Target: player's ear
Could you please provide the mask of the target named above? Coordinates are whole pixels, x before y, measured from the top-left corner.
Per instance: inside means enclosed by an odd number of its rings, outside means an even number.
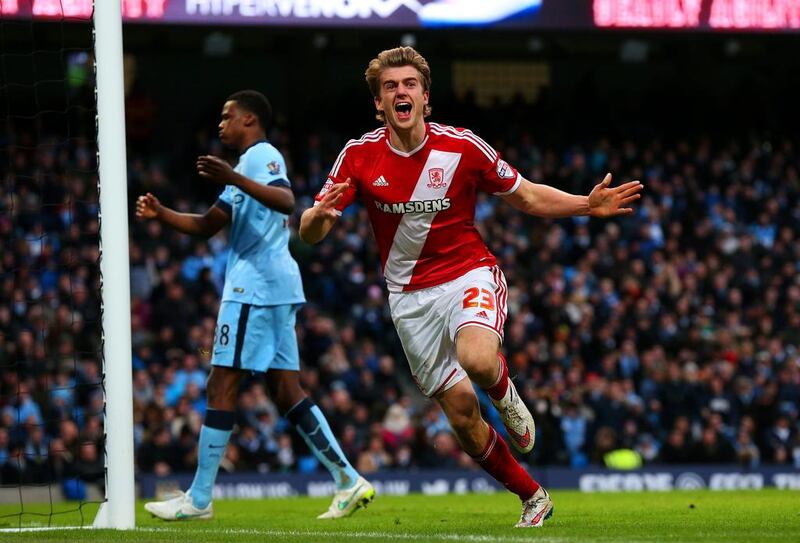
[[[423,93],[424,104],[426,105],[429,103],[429,99],[430,91],[428,90],[424,90]]]
[[[385,110],[384,109],[380,96],[376,96],[378,97],[374,97],[374,105],[375,103],[376,110],[381,112]]]

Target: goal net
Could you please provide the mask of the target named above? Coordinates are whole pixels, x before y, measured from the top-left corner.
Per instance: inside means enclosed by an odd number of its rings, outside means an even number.
[[[0,0],[0,183],[0,453],[0,530],[40,529],[65,526],[133,528],[133,480],[128,281],[126,177],[119,2],[44,0]]]

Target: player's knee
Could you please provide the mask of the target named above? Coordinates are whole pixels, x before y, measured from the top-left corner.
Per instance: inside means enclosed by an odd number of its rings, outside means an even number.
[[[472,380],[482,384],[493,381],[496,377],[497,371],[497,352],[490,349],[464,349],[459,351],[459,361]]]
[[[210,379],[209,381],[207,391],[207,397],[209,406],[216,409],[228,408],[235,402],[236,394],[231,394],[229,386],[228,389],[220,383],[213,383]]]
[[[499,341],[497,337],[492,333],[476,327],[467,327],[459,331],[456,342],[458,360],[472,380],[483,386],[490,384],[496,377],[498,365],[497,360]]]

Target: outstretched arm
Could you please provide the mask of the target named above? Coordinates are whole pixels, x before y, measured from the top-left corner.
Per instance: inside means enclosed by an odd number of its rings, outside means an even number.
[[[315,206],[310,208],[303,212],[300,222],[299,233],[300,238],[307,243],[311,244],[315,244],[325,238],[337,220],[340,214],[336,208],[340,202],[345,192],[350,188],[349,179],[343,183],[334,184],[321,200],[318,201]]]
[[[269,208],[288,215],[294,210],[295,200],[293,193],[289,187],[264,185],[234,171],[228,163],[218,157],[210,156],[202,156],[197,159],[197,170],[200,175],[221,185],[232,185],[237,187],[254,198],[263,205]]]
[[[527,180],[523,179],[519,187],[514,192],[502,197],[506,202],[528,214],[548,218],[559,218],[583,215],[605,218],[633,213],[633,209],[628,206],[640,198],[643,186],[639,181],[635,181],[611,188],[610,185],[612,178],[611,174],[607,174],[603,181],[594,187],[588,196],[573,195],[547,185],[533,183]]]
[[[145,195],[139,196],[136,203],[136,218],[141,219],[156,219],[183,233],[202,237],[209,238],[218,232],[230,222],[230,216],[219,207],[215,205],[211,207],[203,215],[177,212],[161,204],[159,200],[150,192]]]

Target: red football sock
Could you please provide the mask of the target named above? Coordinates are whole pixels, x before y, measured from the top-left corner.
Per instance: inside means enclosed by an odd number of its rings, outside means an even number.
[[[541,487],[518,462],[512,455],[506,443],[490,425],[490,431],[489,440],[482,454],[478,457],[474,457],[477,463],[489,474],[513,493],[519,496],[522,501],[527,500]]]
[[[493,400],[498,401],[504,397],[508,388],[508,372],[506,360],[502,353],[498,353],[498,356],[500,368],[500,373],[496,382],[491,386],[485,389],[487,393]]]

